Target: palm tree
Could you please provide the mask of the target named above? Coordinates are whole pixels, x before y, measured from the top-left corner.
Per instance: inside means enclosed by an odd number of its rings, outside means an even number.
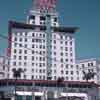
[[[16,100],[16,83],[17,79],[21,77],[21,73],[24,71],[20,68],[17,69],[15,68],[12,69],[13,73],[13,77],[15,78],[15,100]]]
[[[85,79],[88,83],[88,80],[93,79],[96,74],[96,73],[89,71],[87,74],[84,70],[83,73],[84,74],[83,79]]]
[[[20,68],[16,70],[16,68],[14,68],[12,69],[13,73],[13,77],[16,78],[16,79],[21,77],[21,73],[23,72],[22,68]]]

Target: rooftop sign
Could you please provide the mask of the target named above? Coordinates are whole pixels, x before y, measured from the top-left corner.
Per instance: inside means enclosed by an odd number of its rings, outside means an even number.
[[[55,9],[56,4],[56,0],[34,0],[34,1],[36,8],[46,10],[52,11],[50,10]]]

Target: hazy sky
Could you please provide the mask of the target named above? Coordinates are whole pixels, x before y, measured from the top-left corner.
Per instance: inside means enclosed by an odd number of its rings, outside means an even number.
[[[75,33],[76,43],[76,54],[77,58],[88,58],[93,57],[100,58],[100,0],[57,0],[57,10],[59,13],[60,17],[59,17],[61,25],[68,26],[76,26],[80,28],[80,31],[79,31]],[[0,0],[0,34],[6,35],[7,37],[8,29],[8,21],[10,20],[21,21],[25,21],[26,19],[27,14],[28,10],[32,7],[32,0]],[[7,46],[7,41],[1,38],[0,39],[0,53],[4,52],[4,48]]]

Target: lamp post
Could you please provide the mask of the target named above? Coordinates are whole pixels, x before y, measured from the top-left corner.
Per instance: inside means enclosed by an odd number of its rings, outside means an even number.
[[[12,69],[13,73],[13,77],[15,78],[15,100],[16,100],[16,86],[17,84],[16,85],[17,79],[21,77],[21,73],[24,71],[20,68],[17,69],[15,68]]]

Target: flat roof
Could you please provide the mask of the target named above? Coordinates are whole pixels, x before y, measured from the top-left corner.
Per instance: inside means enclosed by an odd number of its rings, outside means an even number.
[[[35,25],[29,24],[18,22],[13,21],[9,21],[9,27],[10,29],[15,28],[17,28],[22,29],[20,28],[25,29],[33,29],[37,27],[42,28],[40,29],[46,30],[46,26],[44,25],[45,26],[41,25]],[[51,27],[51,30],[52,28],[54,32],[60,32],[73,33],[75,32],[80,28],[76,27],[67,27],[61,26],[63,27]]]

